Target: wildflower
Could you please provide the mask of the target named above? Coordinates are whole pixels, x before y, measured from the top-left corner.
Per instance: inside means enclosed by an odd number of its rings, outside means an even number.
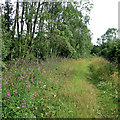
[[[0,89],[0,95],[2,90],[3,89]]]
[[[4,85],[8,84],[7,83],[6,79],[5,82],[2,84]]]
[[[20,106],[20,107],[24,108],[22,107],[26,107],[24,106],[27,104],[22,102]]]
[[[31,81],[33,81],[33,77],[32,76]]]
[[[11,97],[10,94],[7,94],[6,97],[9,98]]]
[[[56,95],[53,96],[56,97]]]
[[[9,92],[7,92],[7,95],[4,95],[8,98],[10,98],[11,97]]]
[[[44,62],[42,60],[41,65],[44,65]]]
[[[28,76],[27,74],[26,77]]]
[[[30,85],[26,85],[27,88],[30,88]]]
[[[23,77],[20,77],[20,80],[23,80]]]
[[[23,70],[24,69],[21,69],[21,73]]]
[[[42,72],[45,74],[46,74],[46,71]]]
[[[16,94],[17,94],[17,89],[13,90],[13,93]]]
[[[38,61],[35,63],[38,64]]]
[[[41,83],[41,82],[42,81],[38,82]]]
[[[26,71],[28,72],[28,67]]]
[[[30,81],[26,81],[24,82],[28,82]]]
[[[38,69],[40,72],[40,67]]]
[[[32,97],[35,98],[36,96],[36,92],[34,92]]]
[[[47,86],[45,85],[42,87],[45,88]]]

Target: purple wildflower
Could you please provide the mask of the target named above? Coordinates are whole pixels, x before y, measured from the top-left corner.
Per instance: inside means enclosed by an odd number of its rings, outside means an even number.
[[[41,83],[41,82],[42,81],[38,82]]]
[[[30,88],[30,85],[26,85],[27,88]]]
[[[6,98],[10,98],[11,97],[9,92],[8,91],[6,96],[5,94]]]
[[[23,77],[20,77],[20,80],[23,80]]]
[[[5,82],[2,84],[4,85],[8,84],[7,83],[6,79]]]
[[[36,92],[34,92],[32,97],[35,98],[36,96]]]
[[[40,67],[38,69],[40,72]]]
[[[43,73],[46,74],[46,73],[45,69]]]
[[[27,104],[22,102],[20,106],[20,107],[24,108],[22,107],[26,107],[24,106]]]
[[[25,81],[26,83],[27,86],[29,82],[29,81]]]
[[[26,81],[24,82],[28,82],[30,81]]]
[[[17,89],[13,90],[13,93],[16,94],[17,94]]]
[[[35,63],[38,64],[38,61]]]
[[[26,77],[28,76],[27,74]]]
[[[0,89],[0,95],[2,90],[3,89]]]

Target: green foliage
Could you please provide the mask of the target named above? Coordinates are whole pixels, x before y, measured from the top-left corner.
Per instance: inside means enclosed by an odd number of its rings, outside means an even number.
[[[107,61],[101,58],[83,59],[73,60],[75,59],[69,59],[51,58],[45,61],[41,61],[35,60],[33,56],[29,54],[25,59],[18,59],[8,64],[8,69],[4,70],[2,75],[0,79],[2,80],[2,119],[17,118],[84,118],[88,118],[92,117],[96,118],[100,117],[101,118],[109,117],[112,118],[116,118],[117,114],[117,94],[116,90],[117,80],[117,72],[115,72],[113,66]],[[97,80],[98,77],[102,80],[95,82],[98,84],[95,84],[92,82]],[[88,76],[92,78],[88,82],[87,78]],[[92,69],[89,69],[89,64]]]
[[[91,2],[87,2],[84,4],[76,2],[69,2],[65,3],[61,2],[48,2],[34,3],[30,2],[24,3],[17,3],[16,9],[17,10],[13,11],[13,5],[9,2],[5,2],[7,3],[3,4],[4,13],[2,13],[2,26],[3,38],[2,36],[3,46],[2,52],[3,54],[3,60],[7,60],[14,59],[18,57],[23,58],[25,57],[27,53],[33,54],[35,57],[39,57],[43,59],[45,59],[48,57],[53,55],[58,56],[74,58],[85,57],[89,56],[89,55],[91,48],[91,35],[90,31],[87,26],[89,22],[89,17],[88,13],[89,13],[92,6]],[[87,14],[84,16],[80,9],[82,9],[81,7],[85,8]],[[14,19],[10,16],[15,12],[15,16]],[[22,11],[19,10],[22,9]],[[21,28],[18,27],[21,26]]]
[[[112,62],[116,62],[117,64],[119,63],[120,49],[120,39],[117,38],[117,29],[113,28],[109,29],[108,29],[105,34],[101,36],[102,37],[98,39],[98,41],[99,45],[95,46],[94,44],[94,46],[91,52],[91,53],[95,53],[97,55],[105,57],[107,59]]]
[[[118,72],[115,65],[114,65],[110,63],[106,60],[105,59],[96,57],[97,58],[93,58],[92,61],[89,66],[90,72],[89,77],[89,81],[94,84],[95,84],[95,85],[99,90],[100,96],[99,94],[98,99],[101,105],[102,113],[103,117],[117,118],[118,116],[118,110],[117,112],[118,106]]]

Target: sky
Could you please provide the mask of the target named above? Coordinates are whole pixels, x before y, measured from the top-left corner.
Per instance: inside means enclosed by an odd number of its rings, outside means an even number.
[[[93,34],[92,39],[92,43],[95,44],[96,44],[97,38],[100,38],[102,34],[103,35],[106,32],[108,28],[117,28],[118,30],[118,3],[120,0],[92,0],[94,5],[93,9],[91,10],[90,17],[91,21],[90,19],[90,26],[89,26],[91,31]]]

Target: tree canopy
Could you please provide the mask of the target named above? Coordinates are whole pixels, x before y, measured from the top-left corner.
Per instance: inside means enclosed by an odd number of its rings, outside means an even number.
[[[2,52],[3,60],[7,60],[14,59],[18,57],[22,57],[23,58],[28,54],[32,54],[36,57],[39,57],[44,59],[53,55],[57,56],[68,57],[77,58],[87,56],[89,55],[92,47],[91,40],[91,32],[88,28],[89,21],[90,17],[89,18],[89,13],[92,8],[93,5],[88,1],[83,3],[82,1],[78,2],[23,2],[19,2],[19,0],[17,0],[16,5],[9,1],[5,0],[5,4],[2,4],[2,10],[1,15],[2,19],[2,45],[3,43]],[[82,12],[83,8],[85,11],[85,13]]]

